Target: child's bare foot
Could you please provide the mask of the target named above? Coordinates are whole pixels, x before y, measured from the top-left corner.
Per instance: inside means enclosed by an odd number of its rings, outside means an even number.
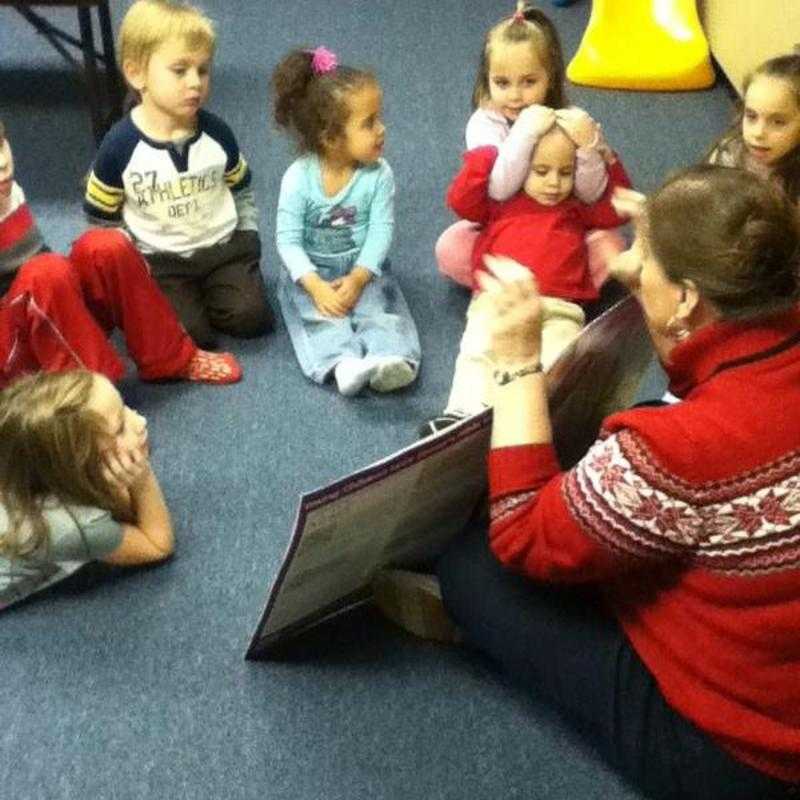
[[[242,369],[235,357],[230,352],[217,353],[198,349],[183,371],[178,377],[194,382],[213,384],[231,384],[239,381],[242,376]]]

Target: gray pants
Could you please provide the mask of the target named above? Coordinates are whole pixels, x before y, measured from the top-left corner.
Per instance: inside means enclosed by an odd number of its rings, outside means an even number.
[[[151,267],[153,277],[169,300],[185,328],[200,347],[208,348],[216,345],[215,330],[237,337],[248,338],[260,336],[273,328],[273,315],[267,300],[263,278],[260,268],[260,240],[256,231],[236,231],[228,242],[199,250],[187,259],[168,253],[148,254],[146,258]]]

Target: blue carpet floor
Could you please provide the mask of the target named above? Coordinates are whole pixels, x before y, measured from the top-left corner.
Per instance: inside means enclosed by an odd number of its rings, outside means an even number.
[[[0,621],[0,707],[0,784],[3,797],[31,800],[85,798],[269,798],[273,800],[351,800],[355,798],[630,800],[639,797],[560,721],[470,652],[417,643],[366,612],[309,640],[293,657],[276,662],[245,662],[242,656],[287,543],[298,495],[390,453],[414,439],[418,422],[438,411],[446,397],[467,301],[465,292],[438,279],[432,257],[434,239],[452,219],[443,202],[444,189],[458,165],[482,33],[511,3],[404,0],[277,0],[247,3],[204,0],[203,7],[218,22],[219,42],[210,107],[230,122],[253,168],[261,215],[265,275],[273,292],[278,267],[273,217],[280,177],[292,158],[292,146],[275,132],[268,117],[267,76],[291,46],[326,44],[346,62],[374,66],[385,88],[388,156],[398,183],[393,263],[420,328],[424,357],[419,383],[396,396],[343,399],[331,389],[312,386],[299,373],[284,329],[256,342],[225,342],[242,360],[246,378],[232,388],[123,383],[124,394],[149,418],[155,463],[174,514],[178,555],[162,567],[110,576],[102,570],[5,613]],[[52,247],[63,250],[81,229],[80,184],[94,153],[89,121],[76,81],[57,56],[11,8],[0,7],[0,109],[16,153],[18,174]],[[569,87],[570,99],[599,118],[639,189],[649,190],[672,169],[696,160],[727,123],[731,104],[724,87],[697,93],[637,94]],[[570,57],[588,20],[589,1],[551,10]],[[76,30],[74,10],[46,10],[47,17]],[[128,4],[111,0],[116,26]]]

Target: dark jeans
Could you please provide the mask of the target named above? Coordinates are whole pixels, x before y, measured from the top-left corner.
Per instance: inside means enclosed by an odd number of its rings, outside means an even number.
[[[216,345],[216,329],[235,337],[250,338],[264,334],[273,328],[273,315],[267,300],[264,282],[260,267],[261,248],[258,233],[254,231],[235,231],[229,242],[197,251],[189,259],[163,252],[146,256],[155,279],[171,303],[186,330],[200,347],[208,348]]]
[[[491,656],[516,681],[559,708],[572,724],[594,744],[605,759],[650,797],[677,800],[768,800],[795,796],[797,790],[772,779],[733,759],[697,728],[667,705],[649,671],[641,662],[614,618],[603,610],[598,594],[590,589],[542,585],[505,570],[489,551],[485,520],[474,521],[463,536],[454,541],[436,565],[446,608],[461,628],[467,643]]]

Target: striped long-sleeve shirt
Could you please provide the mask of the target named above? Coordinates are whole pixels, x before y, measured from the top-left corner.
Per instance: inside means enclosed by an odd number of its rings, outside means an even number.
[[[5,292],[17,270],[34,255],[46,249],[45,243],[25,198],[22,188],[15,182],[12,187],[9,210],[0,219],[0,293]]]

